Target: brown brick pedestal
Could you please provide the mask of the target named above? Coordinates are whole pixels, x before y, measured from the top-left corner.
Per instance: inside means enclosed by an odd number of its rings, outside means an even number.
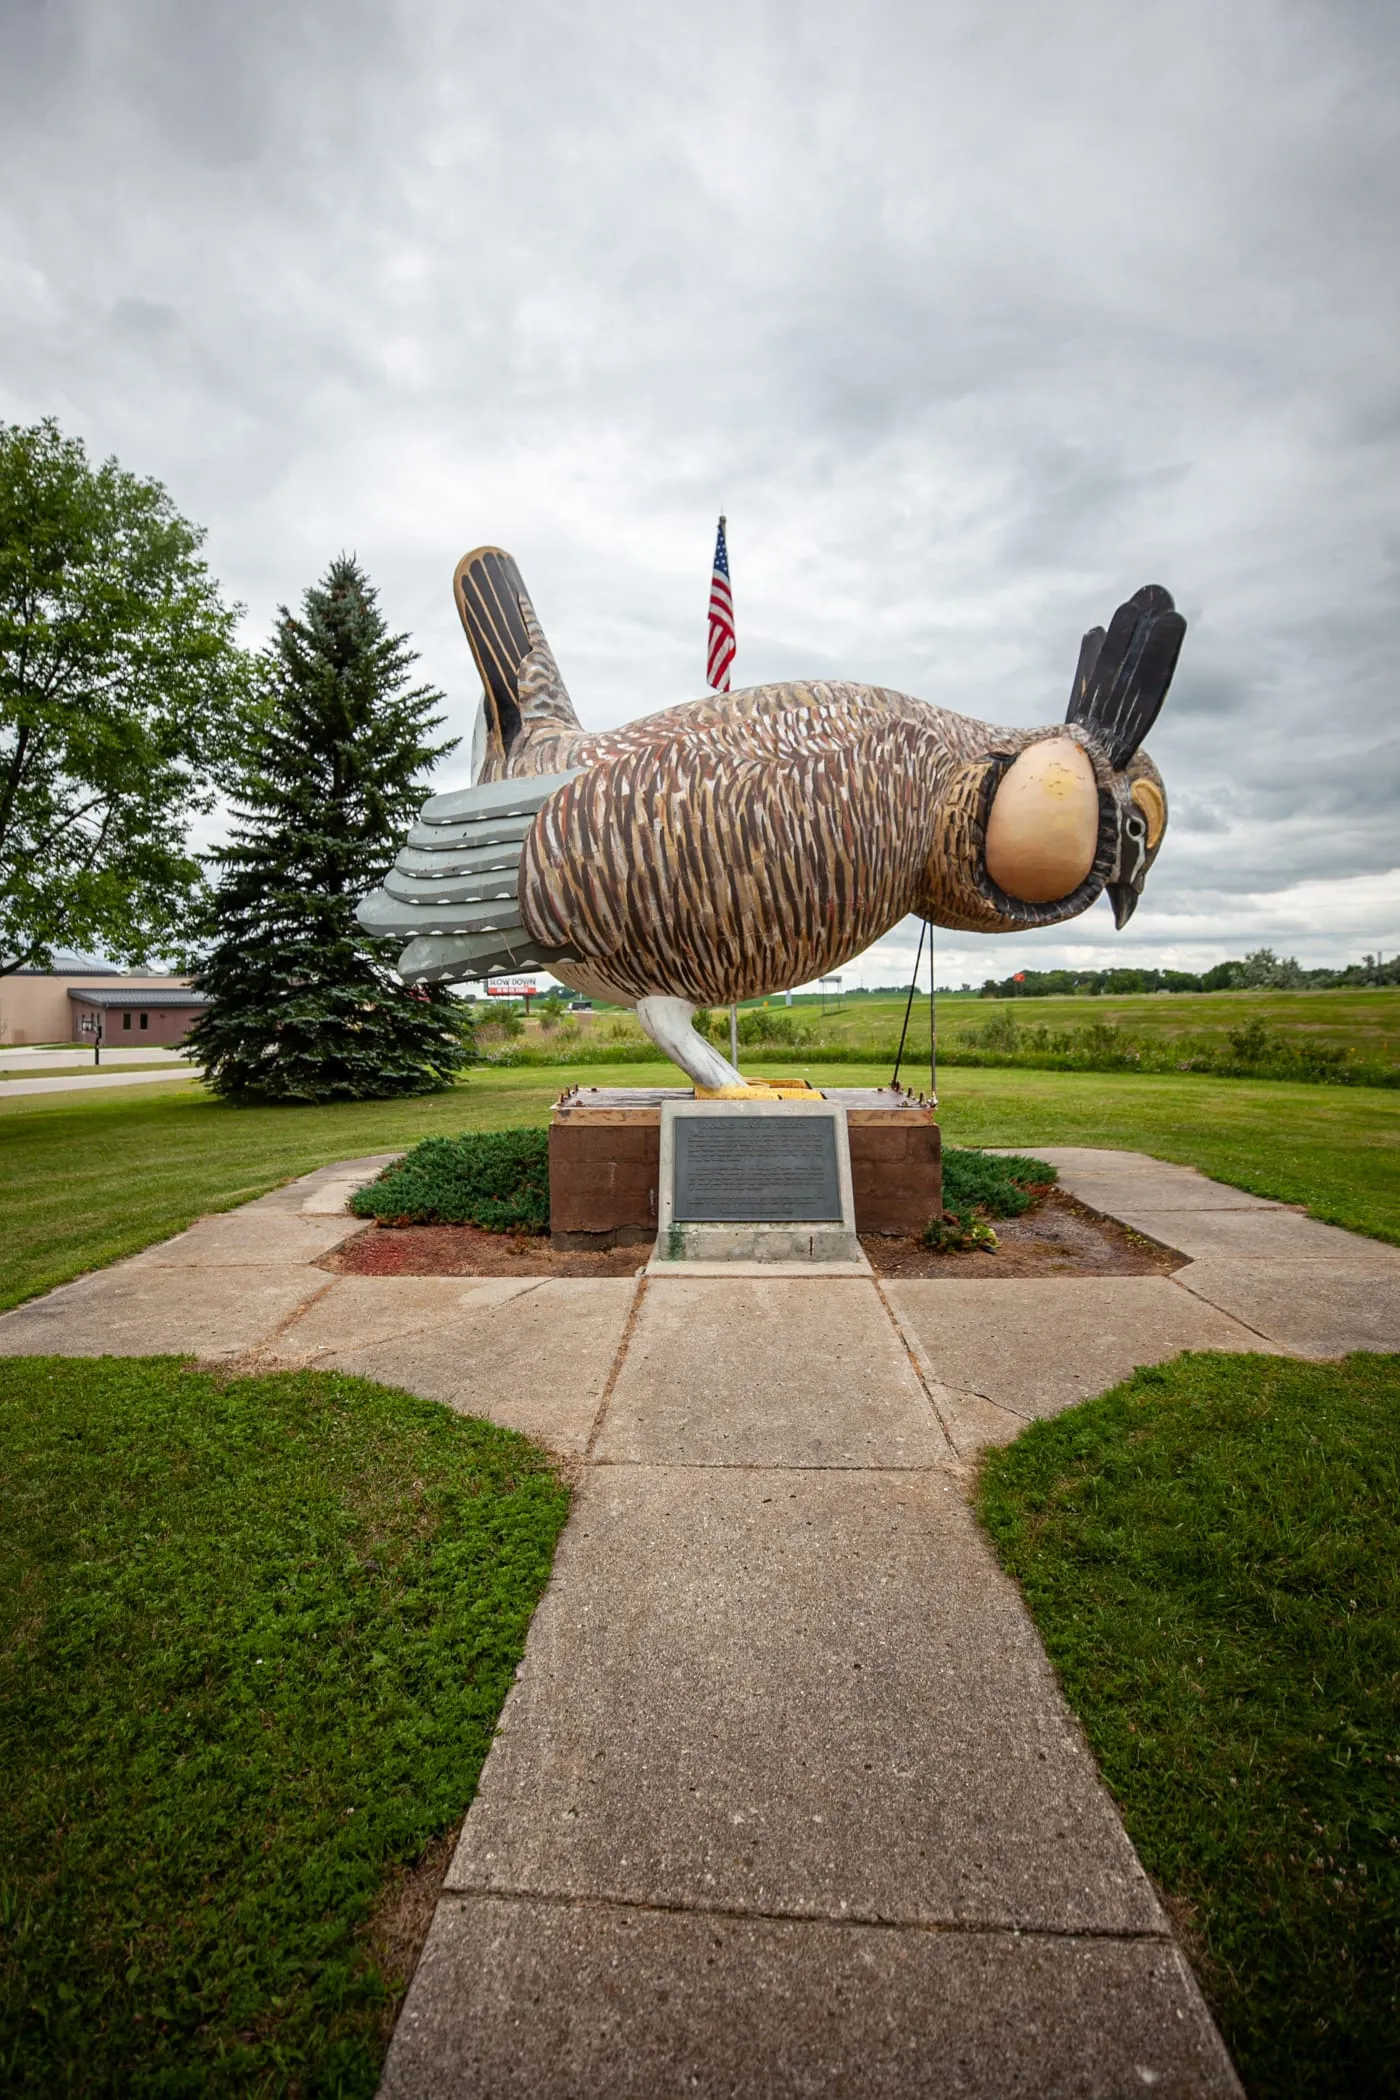
[[[557,1103],[550,1124],[551,1237],[555,1245],[571,1250],[651,1243],[655,1241],[662,1102],[693,1098],[689,1089],[628,1089],[583,1088]],[[825,1097],[842,1104],[847,1112],[857,1232],[908,1236],[921,1230],[941,1207],[941,1135],[932,1110],[888,1088],[826,1088]]]

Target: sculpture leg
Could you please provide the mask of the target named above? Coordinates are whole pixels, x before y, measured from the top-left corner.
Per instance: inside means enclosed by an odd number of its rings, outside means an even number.
[[[718,1051],[695,1031],[691,1024],[696,1008],[691,1002],[679,997],[656,995],[638,999],[635,1010],[638,1021],[646,1036],[684,1071],[698,1087],[711,1091],[745,1087],[742,1075]]]

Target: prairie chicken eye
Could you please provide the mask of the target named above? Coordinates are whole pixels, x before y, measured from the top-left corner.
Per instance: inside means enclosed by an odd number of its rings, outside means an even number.
[[[1166,823],[1165,797],[1155,783],[1147,779],[1139,779],[1131,789],[1131,799],[1143,816],[1149,850],[1155,849],[1161,839]]]

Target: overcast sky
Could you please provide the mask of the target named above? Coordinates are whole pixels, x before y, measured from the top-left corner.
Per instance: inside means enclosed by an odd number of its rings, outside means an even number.
[[[665,5],[665,0],[516,0],[508,7],[412,0],[0,0],[0,417],[55,416],[99,453],[166,482],[257,638],[340,549],[356,551],[468,737],[477,684],[449,597],[456,556],[487,540],[516,553],[585,723],[605,726],[701,693],[714,515],[728,510],[739,645],[735,684],[806,674],[870,679],[1004,723],[1060,720],[1081,634],[1144,580],[1168,584],[1191,622],[1177,681],[1151,744],[1173,799],[1170,837],[1131,928],[1117,936],[1105,903],[1071,926],[1015,940],[940,939],[939,982],[1065,962],[1199,965],[1265,943],[1321,963],[1400,946],[1397,568],[1400,564],[1399,17],[1387,0],[1156,0]],[[868,959],[867,982],[896,977],[914,951],[907,926]],[[465,779],[465,750],[438,783]]]

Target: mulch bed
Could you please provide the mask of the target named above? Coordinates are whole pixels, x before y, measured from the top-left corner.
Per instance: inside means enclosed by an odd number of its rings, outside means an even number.
[[[554,1250],[547,1236],[491,1232],[466,1224],[437,1226],[372,1226],[323,1258],[318,1265],[337,1273],[378,1276],[422,1275],[513,1277],[528,1276],[566,1278],[631,1276],[649,1260],[651,1245],[620,1247],[599,1252]]]
[[[1100,1217],[1057,1189],[1053,1190],[1020,1217],[991,1220],[999,1242],[998,1252],[976,1251],[936,1253],[916,1241],[863,1234],[861,1243],[877,1274],[888,1278],[930,1278],[967,1280],[1062,1276],[1166,1275],[1184,1265],[1184,1256],[1162,1249],[1119,1224]]]
[[[1099,1217],[1059,1191],[1053,1191],[1020,1218],[995,1221],[999,1252],[934,1253],[915,1240],[863,1234],[861,1242],[876,1274],[892,1278],[1006,1279],[1040,1276],[1162,1275],[1182,1266],[1183,1257],[1165,1251],[1119,1225]],[[372,1227],[324,1257],[319,1265],[336,1273],[374,1276],[623,1277],[634,1275],[649,1259],[650,1247],[634,1245],[597,1252],[555,1250],[546,1236],[490,1233],[469,1225]]]

